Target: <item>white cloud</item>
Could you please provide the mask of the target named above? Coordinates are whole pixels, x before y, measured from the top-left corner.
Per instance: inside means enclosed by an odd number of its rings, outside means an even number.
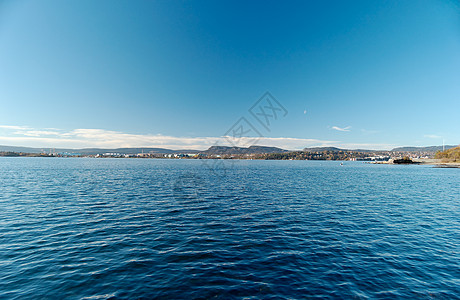
[[[351,126],[348,126],[343,128],[336,126],[332,126],[331,128],[335,130],[345,132],[349,132],[351,128]]]
[[[286,137],[263,137],[256,139],[248,137],[244,137],[240,138],[232,143],[228,142],[232,138],[226,139],[225,137],[219,139],[218,142],[219,145],[246,147],[253,145],[267,146],[278,147],[283,149],[294,150],[300,150],[306,147],[319,146],[331,146],[337,143],[337,141],[332,141],[313,139],[292,138]]]
[[[36,130],[25,130],[21,131],[16,131],[15,134],[30,136],[34,137],[47,136],[54,135],[58,136],[62,134],[61,133],[54,131]]]
[[[26,130],[31,128],[24,126],[22,126],[6,125],[0,125],[0,129],[4,129],[19,130]]]
[[[377,144],[369,143],[340,143],[337,147],[345,149],[349,149],[354,150],[358,149],[369,150],[390,150],[396,147],[400,146],[401,145],[376,143]]]
[[[435,139],[442,139],[442,137],[438,135],[430,134],[428,134],[423,136],[426,138]]]
[[[213,145],[234,146],[240,146],[245,147],[253,145],[270,146],[291,150],[299,150],[306,147],[325,146],[332,146],[350,149],[360,148],[363,149],[391,149],[394,145],[376,144],[345,144],[338,141],[283,137],[263,137],[255,139],[254,137],[244,137],[237,139],[233,139],[229,137],[180,137],[149,134],[133,134],[100,129],[77,129],[66,131],[57,129],[49,130],[36,129],[20,126],[0,126],[0,128],[9,130],[10,134],[0,136],[0,144],[15,146],[25,146],[41,148],[112,148],[135,147],[153,147],[173,149],[190,149],[203,150],[208,148]]]

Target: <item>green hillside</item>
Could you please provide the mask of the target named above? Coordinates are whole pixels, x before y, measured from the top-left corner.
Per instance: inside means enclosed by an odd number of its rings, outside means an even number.
[[[440,159],[456,162],[460,162],[460,146],[456,146],[458,147],[453,148],[443,151],[444,152],[439,151],[436,153],[435,158]]]

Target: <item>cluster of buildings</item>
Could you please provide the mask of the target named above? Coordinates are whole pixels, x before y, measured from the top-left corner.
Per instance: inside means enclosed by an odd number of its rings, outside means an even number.
[[[312,160],[338,160],[382,162],[405,157],[412,159],[426,159],[433,158],[435,153],[431,152],[401,151],[360,151],[344,150],[336,151],[332,150],[318,151],[298,151],[278,153],[242,153],[236,154],[214,153],[203,152],[195,153],[159,153],[155,152],[129,153],[109,152],[97,154],[85,154],[69,152],[56,152],[54,148],[48,151],[43,151],[42,154],[47,156],[62,157],[81,157],[104,158],[159,158],[182,159],[182,158],[195,159],[276,159],[282,160],[289,159]]]
[[[172,153],[168,154],[158,153],[147,153],[141,152],[143,153],[131,154],[117,153],[107,152],[109,153],[105,153],[93,155],[86,155],[86,157],[103,158],[190,158],[195,157],[199,154],[193,153]]]

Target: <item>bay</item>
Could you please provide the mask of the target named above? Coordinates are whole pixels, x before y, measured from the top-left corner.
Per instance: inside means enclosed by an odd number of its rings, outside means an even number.
[[[312,161],[201,160],[46,158],[0,158],[0,298],[11,299],[37,298],[58,299],[116,299],[120,298],[201,299],[406,298],[429,299],[455,299],[460,297],[460,170],[420,166],[373,165],[356,162]]]

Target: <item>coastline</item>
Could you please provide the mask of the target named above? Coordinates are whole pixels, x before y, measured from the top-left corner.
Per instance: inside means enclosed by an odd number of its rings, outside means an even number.
[[[408,165],[431,165],[437,168],[460,168],[460,162],[454,162],[444,161],[441,159],[413,159],[413,163],[407,164]],[[403,164],[397,164],[387,161],[379,161],[377,162],[369,162],[367,163],[376,164],[399,165],[405,165]]]
[[[439,168],[460,168],[460,162],[454,162],[444,161],[441,159],[414,159],[414,162],[416,162],[420,164],[431,165],[432,165]]]

